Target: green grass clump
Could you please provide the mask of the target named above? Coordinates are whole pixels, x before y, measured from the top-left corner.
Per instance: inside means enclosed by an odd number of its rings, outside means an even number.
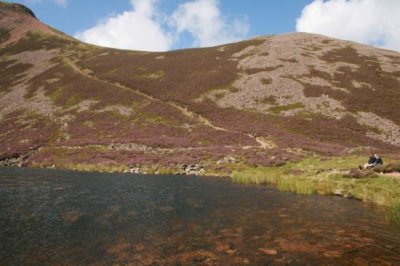
[[[355,179],[346,177],[349,169],[356,167],[364,162],[365,158],[356,156],[343,158],[344,157],[332,158],[327,160],[316,157],[307,158],[299,162],[288,163],[282,166],[276,167],[266,167],[248,168],[241,171],[234,171],[232,177],[233,181],[240,183],[253,184],[271,184],[276,185],[279,190],[295,192],[303,194],[338,194],[351,196],[358,199],[373,202],[382,205],[388,206],[393,199],[400,199],[400,180],[389,176],[377,175],[376,177]]]
[[[293,162],[277,167],[260,167],[252,168],[248,167],[242,170],[233,172],[232,179],[234,182],[247,184],[270,184],[274,185],[280,190],[294,192],[301,194],[311,194],[340,195],[375,203],[380,205],[389,206],[388,218],[392,223],[400,225],[400,180],[395,177],[379,174],[370,177],[368,176],[361,178],[349,178],[347,172],[351,169],[356,167],[365,161],[365,157],[350,156],[348,157],[336,157],[328,159],[324,159],[317,157],[310,157],[298,162]]]
[[[267,85],[272,84],[272,79],[270,78],[262,78],[261,81],[263,85]]]
[[[285,105],[275,106],[269,109],[273,114],[279,114],[286,111],[297,109],[301,109],[305,107],[306,106],[302,103],[298,102],[297,103]]]
[[[62,99],[63,93],[63,87],[59,86],[61,87],[58,87],[50,92],[46,93],[46,97],[47,95],[50,99],[54,100],[52,101],[54,102],[60,99],[61,97]]]
[[[275,105],[277,104],[276,97],[275,97],[271,95],[272,96],[265,97],[260,99],[258,98],[255,99],[256,103],[267,104],[271,105]]]
[[[178,172],[179,170],[178,168],[174,168],[161,166],[159,168],[158,166],[154,172],[154,174],[165,175],[171,175]]]
[[[209,88],[208,90],[209,92],[218,91],[222,91],[226,90],[228,91],[232,89],[233,88],[232,83],[231,81],[230,83],[220,84]]]
[[[146,73],[136,74],[135,73],[134,78],[143,79],[151,79],[155,80],[163,78],[165,76],[165,72],[161,70],[158,70],[158,71]]]
[[[169,118],[168,117],[150,113],[145,111],[142,111],[138,110],[138,112],[134,114],[133,119],[137,122],[143,125],[152,124],[162,125],[171,126],[179,126],[179,123]]]
[[[301,194],[331,194],[331,188],[325,184],[328,182],[321,182],[313,178],[309,178],[307,173],[297,173],[293,171],[294,169],[293,164],[290,163],[283,166],[275,167],[260,167],[252,169],[248,169],[240,172],[236,171],[231,175],[234,182],[250,184],[273,184],[280,190],[294,192]]]
[[[78,104],[82,101],[79,96],[71,96],[73,97],[68,98],[65,103],[65,107],[68,108],[74,106]]]
[[[397,202],[392,203],[390,207],[389,206],[388,215],[388,220],[389,220],[391,224],[395,225],[396,227],[400,227],[400,201],[395,201]]]
[[[229,90],[229,92],[234,93],[236,93],[240,91],[237,87],[230,87]]]
[[[226,93],[223,92],[215,94],[215,98],[218,100],[222,99],[225,95],[225,94]]]

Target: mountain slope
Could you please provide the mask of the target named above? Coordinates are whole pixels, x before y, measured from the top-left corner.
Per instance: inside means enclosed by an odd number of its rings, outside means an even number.
[[[230,171],[229,166],[232,162],[251,165],[276,165],[288,160],[296,160],[311,153],[342,154],[363,147],[397,154],[400,143],[400,112],[397,104],[400,94],[400,53],[393,52],[312,34],[298,33],[266,37],[210,48],[184,50],[161,53],[116,50],[84,44],[48,27],[37,20],[28,8],[0,2],[0,157],[8,163],[22,160],[25,165],[70,167],[77,164],[114,166],[123,170],[129,165],[179,169],[181,165],[198,163],[216,171]]]

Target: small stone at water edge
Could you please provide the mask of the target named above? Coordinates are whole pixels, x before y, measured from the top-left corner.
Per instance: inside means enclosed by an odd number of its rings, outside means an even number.
[[[260,248],[259,249],[259,250],[268,255],[276,255],[277,253],[278,252],[274,249]]]

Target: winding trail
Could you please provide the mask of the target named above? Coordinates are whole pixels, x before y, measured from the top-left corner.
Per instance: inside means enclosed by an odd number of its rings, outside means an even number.
[[[254,135],[231,130],[221,127],[215,125],[209,120],[203,116],[194,112],[190,110],[186,107],[172,101],[164,101],[160,99],[136,89],[129,87],[118,82],[115,82],[102,79],[95,75],[92,70],[83,68],[79,66],[68,58],[64,56],[63,61],[76,72],[86,77],[99,82],[125,90],[133,92],[136,94],[155,102],[163,103],[178,110],[185,116],[191,119],[196,120],[200,123],[217,131],[221,131],[236,134],[241,134],[252,139],[253,140],[258,143],[261,148],[266,149],[271,149],[271,141],[268,141],[263,138]]]
[[[64,58],[65,63],[72,68],[72,69],[80,74],[85,76],[93,80],[107,84],[122,89],[131,91],[139,95],[152,101],[158,102],[169,105],[169,106],[174,108],[178,110],[185,116],[192,119],[196,120],[200,123],[215,130],[219,131],[223,131],[237,134],[241,132],[236,132],[228,129],[216,126],[210,121],[206,118],[201,115],[194,112],[190,110],[186,107],[182,106],[175,102],[170,101],[166,102],[154,97],[139,90],[129,87],[118,82],[113,82],[106,80],[100,78],[93,74],[93,71],[79,67],[76,63],[65,57]]]
[[[190,118],[197,120],[201,123],[218,131],[223,131],[233,133],[240,134],[240,132],[229,130],[225,128],[219,127],[214,125],[206,118],[198,114],[191,111],[187,108],[179,105],[175,102],[166,102],[171,106],[172,106],[181,111],[181,113]]]

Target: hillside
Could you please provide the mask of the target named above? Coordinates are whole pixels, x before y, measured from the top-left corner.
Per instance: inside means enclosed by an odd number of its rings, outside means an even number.
[[[199,170],[204,167],[207,173],[230,173],[233,165],[279,165],[287,161],[296,161],[311,154],[340,155],[369,149],[397,156],[400,144],[400,110],[397,103],[400,98],[400,53],[312,34],[299,33],[262,37],[236,43],[209,48],[181,50],[162,53],[118,50],[84,44],[45,25],[36,19],[32,11],[22,6],[0,2],[0,158],[4,164],[20,164],[30,166],[49,166],[73,168],[86,165],[101,169],[141,171],[145,168],[160,172],[166,169],[185,170]]]

